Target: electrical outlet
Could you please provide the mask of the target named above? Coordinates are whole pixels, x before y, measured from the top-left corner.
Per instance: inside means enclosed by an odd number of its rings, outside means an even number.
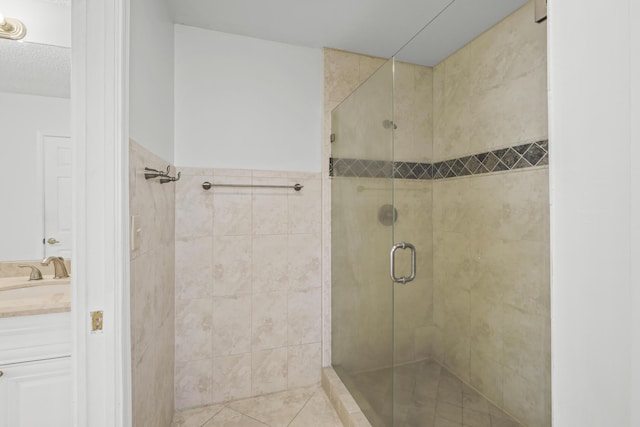
[[[91,314],[91,331],[94,332],[98,332],[102,331],[103,327],[103,311],[97,311],[89,313]]]

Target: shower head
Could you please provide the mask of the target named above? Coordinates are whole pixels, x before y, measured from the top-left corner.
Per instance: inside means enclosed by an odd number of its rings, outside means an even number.
[[[393,125],[393,129],[397,129],[397,125],[392,121],[387,119],[382,122],[383,127],[386,129],[388,129],[392,127]]]

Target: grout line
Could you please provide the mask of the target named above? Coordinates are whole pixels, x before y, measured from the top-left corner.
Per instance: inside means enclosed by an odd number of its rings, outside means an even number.
[[[202,427],[210,421],[222,411],[226,406],[225,405],[221,405],[223,406],[217,410],[214,414],[200,425],[200,427]]]
[[[290,426],[293,422],[304,409],[310,401],[318,392],[318,390],[316,390],[306,401],[304,404],[296,414],[287,425],[288,426]],[[322,391],[322,389],[319,390]]]
[[[234,410],[236,412],[261,424],[266,426],[270,427],[269,425],[262,421],[249,415],[242,412],[236,411]],[[231,408],[227,408],[232,410],[234,409]]]

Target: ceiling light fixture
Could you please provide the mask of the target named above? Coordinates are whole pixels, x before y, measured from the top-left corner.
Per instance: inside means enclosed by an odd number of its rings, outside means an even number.
[[[15,40],[19,40],[25,37],[26,33],[26,28],[22,22],[16,19],[5,17],[0,13],[0,38],[3,38]]]

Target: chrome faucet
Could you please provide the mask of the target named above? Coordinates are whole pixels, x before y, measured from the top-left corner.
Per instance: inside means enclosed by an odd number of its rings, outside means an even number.
[[[65,278],[69,277],[66,267],[64,263],[64,259],[62,257],[50,256],[42,260],[42,265],[47,266],[52,261],[54,265],[54,279],[58,279]]]

